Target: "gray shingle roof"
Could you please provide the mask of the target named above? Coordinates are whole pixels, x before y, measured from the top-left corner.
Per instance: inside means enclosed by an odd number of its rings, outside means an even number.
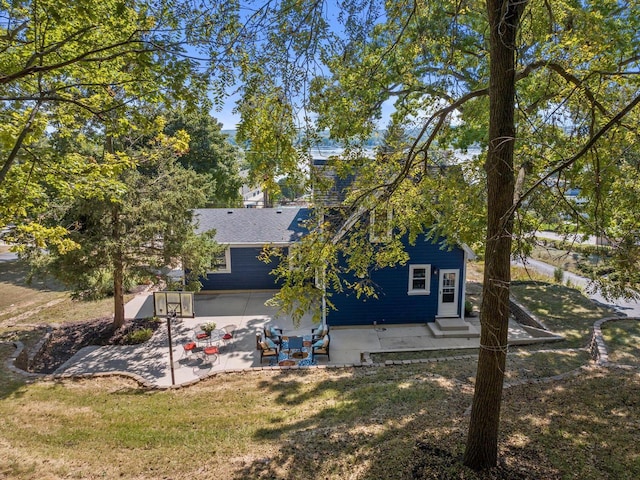
[[[216,230],[215,240],[222,244],[233,244],[262,245],[272,243],[289,243],[297,241],[307,231],[303,222],[311,218],[311,210],[307,208],[272,208],[256,209],[252,208],[210,209],[198,209],[194,211],[194,219],[198,223],[197,232],[203,232],[212,229]]]

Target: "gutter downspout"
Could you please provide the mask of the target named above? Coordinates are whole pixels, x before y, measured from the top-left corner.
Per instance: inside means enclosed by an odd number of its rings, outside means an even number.
[[[321,324],[322,326],[326,326],[326,267],[323,267],[322,276],[322,294],[321,317]]]

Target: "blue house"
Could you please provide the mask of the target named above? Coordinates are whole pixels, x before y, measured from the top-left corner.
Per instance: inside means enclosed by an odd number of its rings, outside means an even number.
[[[458,246],[451,249],[443,248],[442,243],[433,243],[421,235],[414,245],[404,244],[410,260],[406,265],[386,268],[373,272],[371,279],[377,286],[378,298],[357,299],[354,293],[344,292],[326,292],[337,309],[327,312],[327,323],[332,326],[415,323],[433,322],[441,318],[464,318],[466,262],[473,254],[466,246]],[[258,257],[265,245],[287,248],[305,234],[304,222],[312,216],[310,208],[297,208],[271,209],[202,209],[194,211],[201,231],[215,229],[217,242],[227,247],[216,263],[216,268],[209,272],[203,282],[203,291],[238,290],[277,290],[279,286],[270,272],[275,265],[263,263]]]
[[[221,209],[198,209],[193,212],[198,225],[197,232],[203,232],[212,229],[216,231],[215,241],[226,246],[225,250],[216,260],[213,267],[202,281],[204,291],[233,290],[273,290],[279,287],[273,275],[269,275],[275,265],[262,262],[259,258],[264,246],[268,245],[285,249],[300,239],[305,232],[304,222],[310,218],[311,211],[306,208],[259,209],[247,208]]]
[[[455,318],[464,319],[464,306],[467,260],[474,256],[467,246],[458,246],[448,249],[441,243],[433,243],[421,235],[413,246],[404,241],[405,248],[410,258],[406,265],[385,268],[371,272],[371,282],[376,285],[377,298],[356,297],[354,292],[328,293],[337,310],[328,312],[327,323],[331,325],[355,325],[423,323],[433,322],[439,319]]]

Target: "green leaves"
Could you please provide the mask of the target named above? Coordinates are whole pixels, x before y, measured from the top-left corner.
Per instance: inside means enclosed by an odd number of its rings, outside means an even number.
[[[270,199],[280,192],[276,177],[287,174],[295,175],[301,167],[301,156],[295,145],[298,135],[294,122],[293,109],[282,89],[258,76],[249,79],[244,89],[244,98],[240,110],[242,121],[238,128],[236,135],[237,142],[244,143],[246,154],[245,159],[249,166],[249,183],[262,186],[265,192],[266,206],[272,206]]]
[[[18,176],[29,182],[36,180],[35,171],[73,174],[83,170],[78,164],[79,159],[72,155],[44,158],[51,138],[60,143],[73,139],[83,138],[89,141],[97,135],[143,137],[155,129],[153,122],[161,105],[180,103],[188,105],[198,102],[206,89],[205,76],[191,59],[184,57],[184,24],[190,23],[193,41],[201,33],[202,19],[201,12],[172,1],[150,5],[144,2],[100,1],[25,1],[3,2],[5,14],[0,30],[0,174],[0,193],[10,204],[20,204],[31,199],[12,197],[15,193],[8,183],[10,171],[14,169],[35,170],[30,174],[17,172],[11,178]],[[19,221],[25,210],[17,208],[1,208],[0,224]],[[101,189],[100,172],[83,172],[87,180],[96,181]],[[109,175],[107,164],[120,168],[112,160],[100,164],[104,175]],[[94,158],[101,158],[102,152],[92,152]],[[31,193],[31,187],[25,185],[23,193]]]
[[[189,135],[188,151],[179,157],[179,161],[184,167],[193,169],[198,173],[210,175],[212,183],[212,192],[207,203],[219,206],[237,206],[239,200],[239,191],[242,183],[238,170],[240,153],[238,148],[232,145],[221,131],[221,125],[209,114],[210,102],[205,102],[195,111],[180,109],[172,112],[164,131],[171,135],[180,130],[185,130]]]

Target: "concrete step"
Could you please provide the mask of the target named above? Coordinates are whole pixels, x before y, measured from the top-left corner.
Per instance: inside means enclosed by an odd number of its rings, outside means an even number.
[[[434,338],[478,338],[480,334],[479,330],[474,326],[466,322],[462,319],[456,319],[460,322],[462,322],[466,325],[464,329],[460,328],[445,330],[441,329],[438,321],[434,322],[429,322],[426,324]]]
[[[455,331],[459,330],[466,331],[470,325],[463,320],[465,319],[459,318],[437,318],[435,322],[441,331]]]

